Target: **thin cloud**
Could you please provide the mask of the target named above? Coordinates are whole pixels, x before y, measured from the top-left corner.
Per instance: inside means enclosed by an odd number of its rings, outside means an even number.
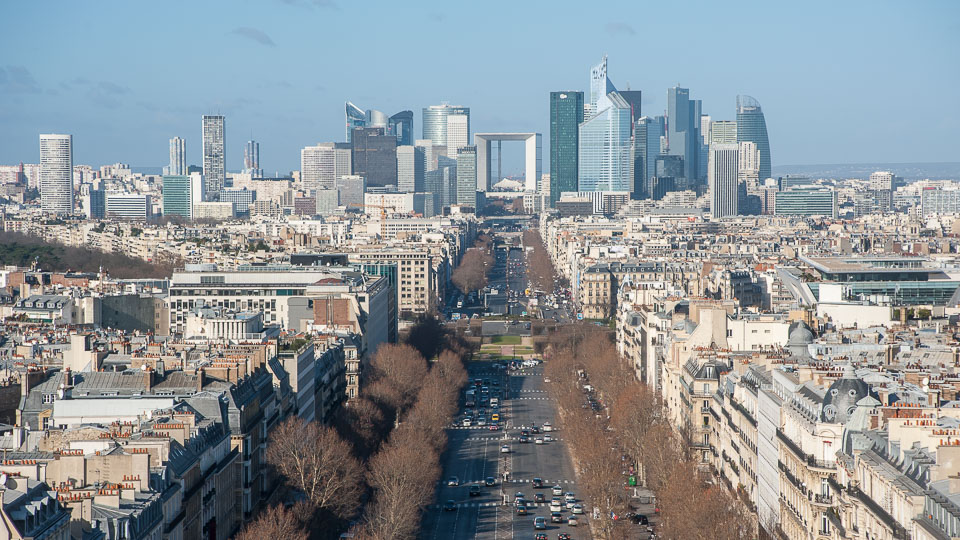
[[[335,10],[339,10],[340,8],[339,4],[334,0],[313,0],[314,5],[318,7],[318,8]]]
[[[87,93],[88,98],[95,104],[102,107],[112,109],[119,108],[122,104],[120,97],[129,93],[131,89],[106,80],[98,82],[90,87]]]
[[[23,66],[8,66],[4,67],[0,67],[0,93],[7,94],[36,94],[41,93],[40,87],[28,69]]]
[[[608,23],[604,26],[608,34],[615,35],[627,35],[632,36],[636,35],[636,31],[631,25],[621,22],[614,22],[612,23]]]
[[[265,46],[275,46],[274,41],[264,32],[258,29],[250,27],[240,27],[233,30],[231,33],[254,41]]]

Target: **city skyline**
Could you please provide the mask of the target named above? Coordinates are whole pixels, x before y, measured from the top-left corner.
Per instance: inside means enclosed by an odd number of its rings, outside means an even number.
[[[703,102],[703,112],[718,120],[735,120],[735,97],[740,94],[752,95],[763,105],[769,136],[774,142],[773,165],[831,163],[953,161],[949,135],[959,113],[936,105],[941,90],[957,86],[957,73],[931,67],[949,64],[960,35],[950,26],[958,7],[944,2],[928,3],[923,11],[883,3],[879,9],[862,10],[859,3],[831,6],[832,19],[825,22],[814,5],[801,11],[786,7],[725,9],[702,4],[698,9],[710,23],[689,22],[690,46],[664,58],[643,57],[627,52],[666,43],[678,29],[675,25],[632,25],[601,20],[583,27],[579,21],[556,21],[562,27],[580,27],[591,46],[552,46],[541,39],[549,28],[534,6],[511,6],[512,17],[495,21],[506,31],[522,22],[533,24],[531,37],[509,48],[524,49],[536,62],[489,60],[497,54],[479,55],[474,63],[456,62],[460,53],[436,54],[428,67],[391,50],[365,71],[336,56],[324,59],[321,72],[348,72],[342,83],[320,75],[298,75],[289,52],[332,44],[348,30],[340,23],[358,8],[345,4],[277,3],[269,9],[223,10],[221,5],[193,6],[177,17],[184,20],[185,32],[210,21],[211,12],[221,13],[212,30],[176,47],[182,53],[157,57],[144,46],[172,15],[152,6],[143,14],[158,21],[157,28],[135,28],[147,34],[127,48],[110,47],[133,29],[133,9],[117,3],[116,9],[85,12],[67,3],[45,14],[58,38],[34,44],[21,24],[0,38],[0,43],[9,54],[0,68],[0,117],[7,128],[0,136],[0,163],[35,162],[40,158],[35,143],[38,133],[57,132],[74,134],[76,163],[127,162],[139,167],[160,167],[166,163],[165,145],[175,135],[188,140],[187,155],[201,157],[195,116],[217,113],[230,117],[231,129],[226,138],[226,166],[231,171],[241,169],[244,135],[254,130],[263,144],[262,169],[284,173],[296,168],[299,148],[324,141],[340,141],[343,136],[343,102],[350,99],[385,111],[416,110],[441,102],[460,103],[472,109],[471,132],[498,131],[549,132],[549,92],[561,88],[589,91],[581,73],[606,53],[621,87],[643,90],[643,116],[660,116],[665,108],[666,88],[679,84]],[[468,42],[476,30],[459,28],[450,21],[469,15],[481,28],[492,14],[475,8],[429,4],[424,7],[429,16],[413,20],[408,44],[411,51],[423,41],[452,34]],[[730,36],[730,46],[754,57],[744,63],[759,68],[732,70],[703,52],[712,27],[743,23],[755,28],[750,36]],[[233,50],[244,53],[225,60],[224,73],[203,81],[155,74],[198,72],[199,59],[192,59],[187,47],[204,47],[217,57]],[[117,34],[109,42],[97,39],[71,43],[69,27],[102,17],[114,22]],[[771,23],[785,16],[829,39],[781,40]],[[622,5],[623,19],[669,20],[667,7]],[[265,71],[260,83],[235,84],[241,60],[259,62]],[[6,9],[25,22],[42,16],[37,6],[19,5]],[[69,43],[81,60],[67,64],[53,54]],[[126,65],[145,57],[152,61],[112,73],[100,72],[99,65]],[[383,87],[382,81],[408,74],[416,84]],[[382,21],[404,19],[395,6],[384,5]],[[484,76],[494,66],[511,84]],[[828,120],[847,126],[842,130],[821,130]],[[299,32],[300,25],[319,25],[325,32]],[[873,28],[889,28],[886,39],[876,39]],[[922,76],[925,83],[918,93],[913,82]],[[385,43],[374,38],[368,48]]]

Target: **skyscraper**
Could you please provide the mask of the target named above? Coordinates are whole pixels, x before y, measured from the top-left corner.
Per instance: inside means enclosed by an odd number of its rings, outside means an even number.
[[[583,92],[571,91],[567,92],[550,92],[550,204],[552,208],[563,192],[574,192],[578,190],[578,154],[579,126],[583,121]]]
[[[305,147],[301,151],[301,182],[305,191],[309,194],[318,189],[335,189],[335,181],[342,176],[350,175],[352,171],[352,152],[348,145],[341,145],[337,143],[321,143],[314,146]]]
[[[457,149],[456,160],[456,204],[476,207],[477,177],[477,146],[462,146]]]
[[[469,115],[448,115],[446,119],[447,125],[447,132],[446,136],[447,146],[447,156],[456,156],[458,149],[469,144]]]
[[[606,65],[606,56],[601,63],[591,69],[591,99],[595,109],[593,116],[580,124],[578,134],[578,191],[631,191],[633,183],[633,164],[631,106],[616,90],[612,82],[607,78]],[[604,94],[595,96],[592,94],[608,91]]]
[[[63,134],[40,134],[40,155],[41,163],[39,184],[41,199],[41,208],[44,213],[65,214],[73,213],[74,205],[72,143],[72,136]]]
[[[388,133],[397,137],[397,146],[406,146],[414,144],[413,112],[409,110],[405,110],[397,113],[390,117],[388,124]]]
[[[352,138],[352,160],[353,174],[365,177],[367,186],[376,186],[397,185],[397,141],[395,136],[385,134],[385,128],[377,127],[355,129]]]
[[[756,144],[759,155],[759,177],[761,181],[772,176],[770,146],[764,116],[760,105],[754,98],[741,94],[737,99],[737,122],[738,126],[737,137],[737,142],[752,142]]]
[[[225,120],[223,115],[203,115],[202,120],[203,162],[203,173],[206,185],[206,195],[217,194],[225,185]]]
[[[185,175],[187,171],[187,167],[185,147],[185,140],[175,135],[169,142],[169,159],[168,174],[173,175]]]
[[[364,111],[350,102],[345,102],[346,133],[345,138],[348,143],[352,142],[353,129],[366,127],[366,115]]]
[[[169,175],[163,176],[162,195],[162,211],[164,216],[171,216],[176,215],[189,220],[193,215],[192,206],[197,197],[194,195],[193,190],[194,185],[191,181],[191,177],[184,175]]]
[[[424,180],[425,164],[424,147],[420,146],[403,145],[397,147],[397,174],[398,178],[397,183],[398,191],[411,193],[414,192],[421,192],[425,189],[423,184]]]
[[[693,183],[699,179],[700,175],[699,156],[702,143],[700,129],[701,104],[699,100],[689,100],[689,90],[677,86],[668,89],[667,102],[668,107],[667,120],[668,129],[667,133],[668,147],[669,154],[681,156],[684,163],[684,176]]]
[[[735,143],[718,143],[710,145],[708,175],[708,181],[710,193],[710,209],[714,218],[720,218],[738,215],[738,171],[737,162],[739,146]],[[713,122],[715,127],[717,122]]]
[[[711,146],[715,144],[737,144],[737,123],[733,121],[714,121],[710,123],[709,142]]]
[[[652,118],[648,117],[641,117],[635,122],[634,133],[635,142],[634,155],[634,175],[635,179],[634,198],[648,199],[652,197],[652,188],[651,181],[656,175],[656,159],[659,155],[660,147],[660,140],[663,135],[665,122],[662,116]]]
[[[244,167],[243,172],[250,175],[254,178],[259,178],[263,176],[259,161],[259,143],[250,139],[246,144],[244,148]]]
[[[467,118],[467,133],[469,137],[469,119],[470,111],[469,107],[443,105],[430,106],[422,109],[422,135],[423,139],[431,139],[435,145],[444,146],[448,146],[447,135],[447,117],[453,115],[465,115]]]

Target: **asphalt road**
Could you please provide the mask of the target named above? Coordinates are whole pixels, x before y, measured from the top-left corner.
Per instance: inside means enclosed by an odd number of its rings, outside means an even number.
[[[501,423],[506,422],[505,430],[491,431],[486,427],[457,427],[448,429],[449,445],[445,456],[443,478],[437,489],[435,503],[426,509],[420,538],[426,540],[465,539],[533,539],[535,532],[545,532],[551,540],[560,532],[569,532],[573,539],[591,538],[586,515],[580,516],[579,526],[571,527],[565,523],[571,512],[563,508],[564,524],[551,524],[548,503],[538,503],[524,516],[517,516],[513,503],[515,492],[522,492],[527,500],[533,501],[536,492],[542,492],[547,502],[552,498],[551,487],[557,483],[566,492],[577,493],[575,477],[562,430],[550,433],[556,440],[539,445],[532,443],[517,442],[522,427],[547,422],[555,423],[556,406],[546,392],[541,368],[533,368],[507,374],[488,368],[486,362],[477,362],[470,365],[471,379],[503,377],[501,385],[509,386],[510,392],[501,405]],[[545,517],[548,528],[544,531],[534,531],[534,517]],[[481,496],[470,497],[468,493],[471,485],[481,485]],[[534,489],[531,482],[537,476],[544,480],[544,489]],[[461,484],[455,487],[446,486],[449,476],[458,476]],[[496,485],[492,487],[483,486],[486,476],[496,477]],[[452,512],[441,507],[448,500],[453,500],[457,507]],[[499,448],[504,444],[510,445],[511,453],[502,455]],[[509,471],[509,480],[503,481],[503,471]],[[509,504],[503,505],[504,493],[508,496]]]

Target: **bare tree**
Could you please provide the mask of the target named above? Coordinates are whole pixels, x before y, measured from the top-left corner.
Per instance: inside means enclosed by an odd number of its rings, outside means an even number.
[[[363,477],[361,464],[353,457],[351,446],[341,438],[333,428],[303,421],[298,418],[290,418],[276,427],[271,434],[266,456],[268,461],[287,481],[294,488],[303,492],[309,501],[318,508],[328,511],[340,518],[348,518],[358,510],[363,489],[362,483]]]
[[[427,363],[417,349],[409,345],[403,344],[386,344],[380,346],[371,363],[373,377],[378,381],[384,381],[396,390],[396,402],[392,404],[401,413],[412,405],[427,373],[428,369]]]
[[[282,506],[278,505],[263,510],[254,521],[250,523],[236,536],[236,540],[253,540],[276,539],[307,540],[309,536],[301,527],[299,521],[292,511],[285,510]]]
[[[493,259],[487,251],[478,248],[474,248],[467,251],[462,258],[460,263],[454,271],[451,279],[456,286],[464,293],[469,293],[477,291],[484,288],[487,284],[487,275],[493,266]]]
[[[340,435],[354,446],[354,455],[364,461],[377,450],[384,434],[389,433],[391,425],[385,414],[383,409],[366,396],[362,395],[338,410],[332,424]]]
[[[368,481],[374,492],[372,504],[366,515],[366,530],[370,537],[380,539],[413,539],[419,527],[420,509],[431,501],[440,470],[437,455],[428,447],[424,447],[419,435],[410,428],[401,427],[396,430],[390,441],[372,458],[369,466]]]

